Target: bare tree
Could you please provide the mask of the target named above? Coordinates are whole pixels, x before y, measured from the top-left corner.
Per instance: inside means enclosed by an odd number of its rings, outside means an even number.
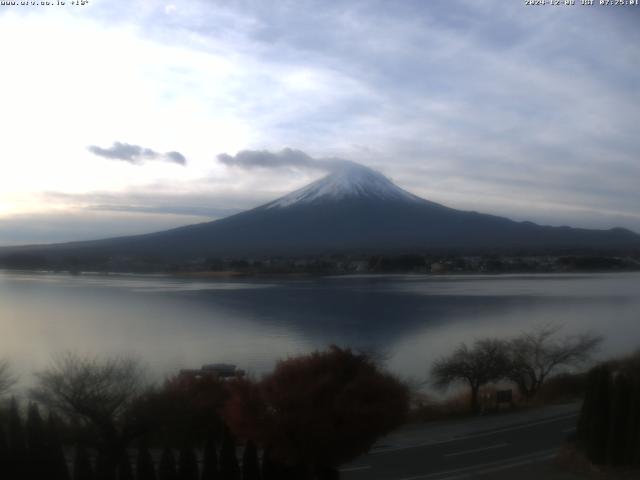
[[[5,359],[0,360],[0,396],[4,394],[10,390],[16,382],[16,378],[12,375],[9,362]]]
[[[480,387],[488,383],[500,380],[507,374],[509,360],[506,342],[495,339],[482,339],[477,341],[470,347],[463,343],[449,356],[441,358],[435,362],[431,370],[431,375],[436,386],[443,389],[456,382],[464,382],[468,384],[471,390],[471,410],[478,411],[478,396]]]
[[[557,335],[561,327],[557,326],[545,326],[531,332],[522,334],[509,342],[509,358],[510,367],[507,377],[516,384],[521,394],[527,398],[533,397],[544,383],[551,373],[562,367],[575,367],[586,362],[602,342],[603,338],[593,333],[586,333],[574,336],[565,336],[558,339]]]
[[[100,447],[109,459],[116,462],[127,443],[136,433],[129,430],[124,420],[128,408],[144,389],[144,370],[136,359],[125,357],[117,357],[102,359],[81,356],[74,353],[65,353],[56,357],[49,368],[36,374],[37,384],[31,392],[33,398],[69,418],[83,421],[97,430],[101,441]]]
[[[32,391],[33,398],[69,416],[78,416],[95,423],[101,423],[106,419],[117,422],[130,404],[142,391],[144,372],[138,361],[128,357],[118,357],[103,359],[84,357],[74,353],[65,353],[55,357],[51,366],[46,370],[36,373],[38,384]]]

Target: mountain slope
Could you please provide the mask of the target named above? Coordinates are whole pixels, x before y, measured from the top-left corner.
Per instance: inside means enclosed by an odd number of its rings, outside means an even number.
[[[49,256],[73,254],[77,256],[122,255],[141,255],[168,258],[191,258],[205,256],[305,255],[331,253],[398,252],[452,249],[467,251],[519,249],[536,250],[620,249],[640,248],[640,236],[625,229],[595,230],[541,226],[528,222],[516,222],[501,217],[452,209],[420,198],[400,188],[382,175],[366,167],[355,164],[348,164],[330,175],[292,193],[257,208],[215,221],[144,235],[47,246],[24,247],[20,250]]]

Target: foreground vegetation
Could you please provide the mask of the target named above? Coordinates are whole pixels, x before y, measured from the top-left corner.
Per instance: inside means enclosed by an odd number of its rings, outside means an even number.
[[[587,378],[587,389],[578,425],[576,441],[579,449],[583,451],[589,460],[596,465],[631,466],[640,466],[640,353],[626,359],[607,362],[597,366],[590,371]]]
[[[634,354],[625,358],[608,361],[593,367],[585,376],[585,395],[575,434],[561,450],[554,463],[558,470],[590,480],[637,480],[640,475],[640,350]]]
[[[602,341],[602,337],[591,333],[574,336],[559,337],[559,327],[548,326],[508,339],[496,339],[492,338],[478,339],[470,346],[463,342],[452,354],[436,361],[431,370],[434,386],[445,388],[456,382],[462,382],[470,388],[470,409],[475,412],[480,411],[480,388],[491,383],[508,382],[516,386],[520,397],[528,401],[533,400],[550,376],[562,368],[578,367],[586,362]]]
[[[374,355],[336,347],[280,361],[273,372],[258,381],[240,376],[225,378],[208,371],[184,371],[158,386],[146,384],[146,373],[139,362],[130,358],[95,359],[68,353],[58,356],[48,368],[36,373],[36,383],[29,393],[29,405],[21,405],[14,399],[0,417],[0,463],[4,477],[10,480],[43,478],[60,479],[190,479],[339,479],[338,467],[367,452],[379,437],[393,430],[418,413],[416,392],[382,368]],[[584,363],[602,340],[593,334],[560,337],[558,328],[547,327],[506,340],[479,339],[470,346],[462,344],[452,354],[437,361],[431,370],[433,383],[441,388],[460,381],[470,388],[464,413],[481,411],[480,388],[489,389],[494,382],[508,382],[516,387],[520,398],[529,403],[548,394],[549,387],[586,385],[578,375],[552,376],[563,368],[574,368]],[[0,396],[16,383],[6,362],[0,362]],[[40,415],[44,408],[48,413],[46,423]]]
[[[405,421],[409,407],[409,390],[404,384],[378,366],[369,355],[331,346],[327,351],[282,360],[272,373],[257,381],[241,378],[222,379],[214,375],[177,375],[158,387],[145,387],[143,373],[137,361],[124,358],[97,360],[69,354],[58,357],[51,367],[37,374],[37,384],[29,396],[52,412],[45,429],[36,403],[29,404],[25,429],[18,404],[15,399],[0,423],[7,432],[0,435],[0,462],[9,480],[40,479],[45,471],[51,479],[179,479],[324,479],[338,478],[338,466],[368,451],[378,437],[396,428]],[[72,469],[66,465],[61,444],[76,445]],[[238,462],[237,451],[242,452],[242,462]]]

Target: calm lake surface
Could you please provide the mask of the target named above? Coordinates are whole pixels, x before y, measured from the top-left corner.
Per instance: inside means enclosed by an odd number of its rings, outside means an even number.
[[[142,358],[154,373],[162,375],[212,362],[230,362],[256,375],[270,370],[278,359],[334,344],[357,348],[378,349],[390,354],[389,367],[403,376],[424,380],[433,359],[448,352],[460,342],[487,336],[509,336],[547,323],[562,324],[566,334],[591,330],[606,336],[600,357],[630,352],[640,347],[640,274],[453,276],[356,276],[286,280],[282,279],[194,280],[147,276],[40,274],[0,272],[0,356],[10,359],[25,383],[33,371],[46,366],[54,353],[67,350],[101,354],[134,354]]]

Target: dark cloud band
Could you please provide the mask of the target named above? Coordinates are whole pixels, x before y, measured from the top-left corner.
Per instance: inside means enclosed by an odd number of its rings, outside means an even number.
[[[163,161],[178,164],[183,166],[186,165],[186,157],[177,151],[172,151],[165,153],[157,152],[151,149],[136,145],[120,142],[114,142],[111,147],[105,148],[94,145],[87,147],[90,152],[101,157],[112,160],[124,161],[136,165],[140,165],[147,161]]]
[[[224,153],[217,156],[218,160],[225,165],[246,169],[251,169],[260,168],[264,169],[293,168],[303,170],[312,170],[331,171],[350,163],[349,161],[337,158],[323,158],[317,159],[310,156],[303,151],[289,148],[286,148],[278,152],[272,152],[265,150],[243,150],[239,152],[234,156]]]

